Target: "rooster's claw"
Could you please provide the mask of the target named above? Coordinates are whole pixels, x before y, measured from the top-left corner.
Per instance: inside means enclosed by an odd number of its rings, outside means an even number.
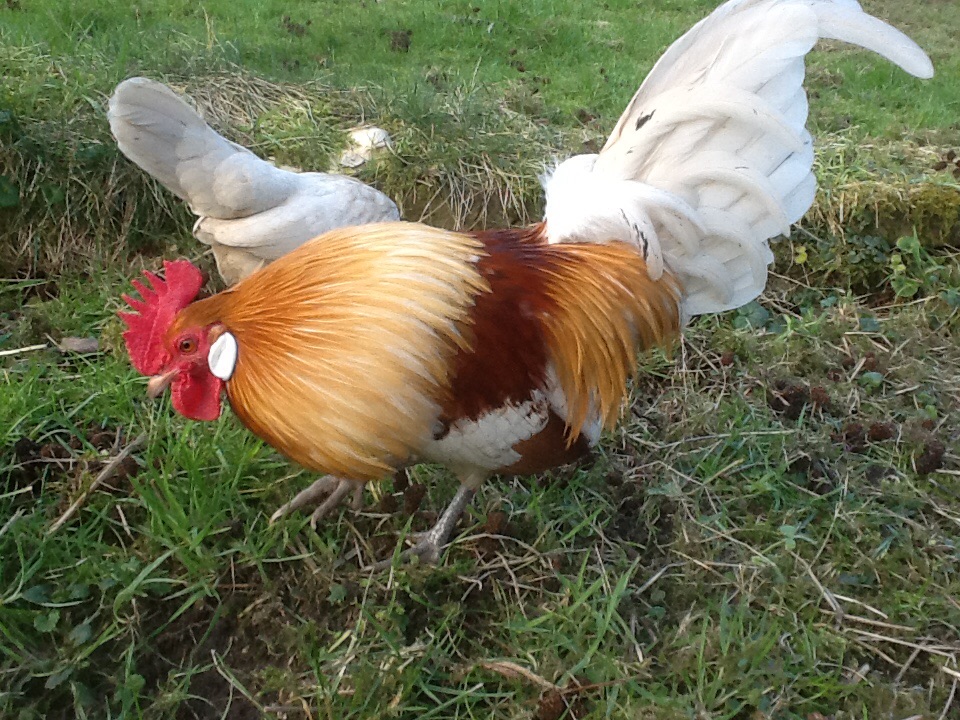
[[[318,505],[310,517],[311,528],[315,529],[319,521],[326,517],[352,490],[353,496],[350,504],[352,509],[357,510],[361,507],[364,483],[356,481],[343,479],[332,476],[324,476],[299,493],[290,501],[286,503],[273,513],[269,521],[271,525],[276,521],[305,506]],[[323,503],[319,501],[325,497]]]

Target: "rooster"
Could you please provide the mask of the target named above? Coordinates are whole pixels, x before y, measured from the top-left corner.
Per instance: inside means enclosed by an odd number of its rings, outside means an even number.
[[[805,128],[804,57],[820,37],[842,40],[871,49],[917,77],[932,77],[932,64],[920,48],[899,31],[868,15],[853,0],[731,0],[672,45],[639,88],[600,154],[571,157],[545,179],[546,219],[528,228],[455,233],[410,223],[386,223],[334,230],[292,251],[223,293],[196,301],[203,278],[187,260],[166,263],[165,281],[148,273],[149,285],[133,283],[141,298],[124,296],[134,312],[124,313],[126,348],[154,397],[170,386],[174,408],[189,419],[212,420],[220,415],[222,392],[243,424],[296,463],[326,475],[275,512],[274,519],[302,506],[317,504],[313,523],[350,495],[358,503],[363,486],[416,461],[441,463],[457,475],[461,487],[434,527],[404,554],[435,562],[465,506],[490,474],[532,474],[573,461],[588,451],[618,418],[638,352],[672,342],[690,316],[738,308],[762,293],[772,257],[767,241],[783,233],[809,209],[815,195],[812,138]]]
[[[108,103],[108,123],[122,153],[185,202],[198,217],[193,229],[196,238],[212,247],[221,277],[231,285],[268,263],[322,233],[338,227],[399,219],[398,208],[388,196],[353,178],[335,174],[290,172],[267,163],[246,149],[223,138],[165,84],[137,76],[119,84]]]

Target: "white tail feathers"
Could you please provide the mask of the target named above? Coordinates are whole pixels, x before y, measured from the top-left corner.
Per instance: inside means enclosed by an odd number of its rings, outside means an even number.
[[[805,128],[808,108],[803,85],[805,55],[820,38],[839,39],[874,51],[917,77],[930,78],[934,69],[924,52],[900,31],[864,13],[855,0],[730,0],[692,28],[663,54],[631,101],[599,155],[579,156],[562,163],[546,180],[546,231],[550,242],[620,240],[637,244],[656,278],[667,267],[680,278],[684,293],[683,306],[686,316],[735,308],[755,298],[764,288],[771,256],[767,240],[784,233],[809,210],[815,196],[812,138]]]
[[[325,173],[298,173],[278,168],[215,132],[202,117],[164,84],[143,78],[131,78],[119,84],[109,102],[108,120],[121,152],[188,204],[199,217],[193,235],[213,248],[221,275],[231,284],[318,235],[339,227],[400,219],[397,207],[387,196],[353,178]]]

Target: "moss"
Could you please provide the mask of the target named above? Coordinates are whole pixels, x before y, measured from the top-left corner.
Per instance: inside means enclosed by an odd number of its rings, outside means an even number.
[[[895,182],[877,180],[852,183],[819,204],[809,229],[815,232],[829,231],[833,227],[842,226],[845,234],[878,236],[892,242],[898,238],[916,231],[923,245],[930,249],[960,244],[960,186],[937,181],[918,181],[899,177]]]

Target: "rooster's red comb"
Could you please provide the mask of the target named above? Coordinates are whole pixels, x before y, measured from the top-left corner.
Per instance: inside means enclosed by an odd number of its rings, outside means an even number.
[[[128,353],[135,368],[143,375],[157,375],[171,358],[163,346],[164,335],[178,313],[196,298],[204,281],[201,271],[186,259],[170,262],[164,260],[165,281],[149,271],[144,272],[150,287],[135,279],[131,283],[142,299],[138,299],[126,294],[122,297],[135,312],[123,312],[117,313],[128,329],[123,335]]]

